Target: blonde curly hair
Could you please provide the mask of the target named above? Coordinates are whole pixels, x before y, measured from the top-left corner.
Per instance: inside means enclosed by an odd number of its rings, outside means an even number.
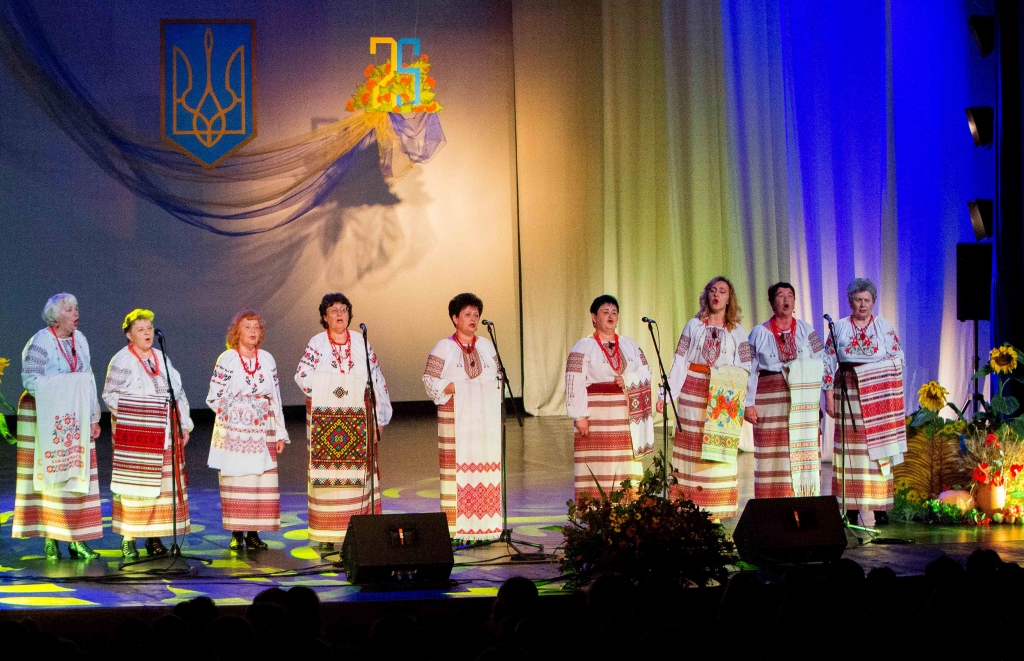
[[[738,303],[734,288],[731,282],[725,276],[717,276],[710,280],[704,288],[700,298],[700,309],[695,318],[706,320],[711,313],[709,299],[710,291],[714,285],[719,282],[723,282],[727,284],[729,288],[729,297],[725,312],[725,322],[727,330],[732,331],[741,322],[741,309]]]

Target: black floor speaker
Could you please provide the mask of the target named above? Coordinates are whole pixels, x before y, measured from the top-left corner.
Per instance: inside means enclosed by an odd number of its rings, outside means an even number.
[[[732,537],[742,560],[756,564],[821,562],[839,559],[848,543],[836,499],[832,496],[752,499],[747,502]]]
[[[348,582],[355,584],[404,584],[443,583],[448,581],[454,564],[454,558],[445,513],[429,513],[358,515],[351,518],[342,549],[342,558]]]

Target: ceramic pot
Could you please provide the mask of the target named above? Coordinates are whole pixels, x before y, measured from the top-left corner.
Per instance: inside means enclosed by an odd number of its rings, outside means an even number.
[[[988,516],[1002,510],[1005,505],[1006,499],[1006,490],[1005,485],[994,485],[990,483],[977,485],[974,494],[975,505]]]

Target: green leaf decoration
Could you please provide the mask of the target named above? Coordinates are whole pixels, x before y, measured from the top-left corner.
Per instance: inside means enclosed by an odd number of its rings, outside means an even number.
[[[992,398],[991,403],[992,410],[1003,415],[1011,415],[1019,409],[1020,403],[1014,396],[997,396]]]
[[[1024,417],[1017,417],[1011,424],[1011,428],[1018,438],[1024,438]]]
[[[912,427],[920,427],[938,421],[938,416],[936,412],[928,409],[920,408],[911,416],[910,425]]]
[[[972,374],[971,380],[984,378],[991,374],[993,370],[989,364],[984,364],[973,376]]]
[[[17,441],[16,437],[11,434],[4,415],[0,413],[0,438],[2,438],[12,445],[16,443]]]

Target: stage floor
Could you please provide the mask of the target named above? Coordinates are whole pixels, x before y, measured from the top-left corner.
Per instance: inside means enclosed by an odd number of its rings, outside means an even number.
[[[186,450],[192,530],[181,539],[184,553],[213,561],[209,566],[191,561],[196,573],[184,576],[155,575],[151,570],[167,565],[165,560],[120,570],[119,538],[106,527],[104,537],[89,544],[102,555],[94,561],[66,560],[46,561],[40,539],[10,539],[10,519],[13,510],[15,447],[3,444],[0,455],[0,609],[166,606],[204,594],[222,605],[247,604],[266,587],[304,585],[316,589],[322,601],[366,601],[494,596],[499,585],[510,576],[521,575],[538,581],[543,594],[561,592],[556,559],[528,563],[510,562],[506,545],[457,551],[452,586],[446,590],[376,591],[349,585],[338,568],[322,560],[306,537],[306,453],[303,423],[298,419],[287,426],[294,441],[281,457],[282,531],[260,535],[271,547],[267,552],[229,552],[230,533],[222,529],[217,474],[205,465],[212,425],[198,425]],[[543,544],[546,553],[556,553],[562,538],[559,528],[565,521],[566,503],[573,495],[572,426],[568,418],[527,418],[522,430],[511,420],[508,437],[508,519],[517,539]],[[892,524],[883,530],[884,537],[914,539],[913,545],[862,544],[852,537],[845,555],[866,567],[890,566],[900,575],[922,574],[927,563],[944,553],[962,561],[974,548],[995,548],[1005,560],[1024,562],[1024,526],[934,527],[915,524]],[[434,416],[405,416],[389,424],[379,445],[385,513],[439,511],[436,424]],[[101,491],[105,524],[110,524],[110,436],[106,428],[98,441]],[[753,493],[753,455],[740,454],[740,510]],[[832,479],[828,463],[822,472],[826,493]],[[736,519],[725,521],[730,532]]]

